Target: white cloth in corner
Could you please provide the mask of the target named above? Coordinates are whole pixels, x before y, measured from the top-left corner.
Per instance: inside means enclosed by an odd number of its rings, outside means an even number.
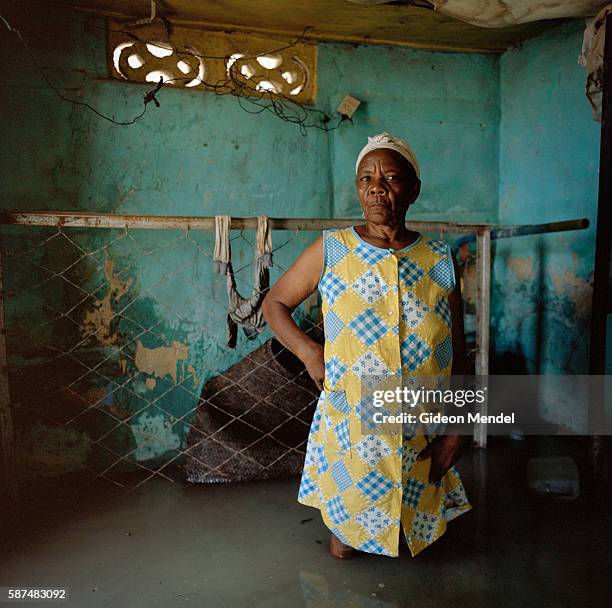
[[[585,93],[591,107],[593,120],[601,122],[602,118],[603,74],[603,67],[606,27],[606,18],[608,14],[612,14],[612,4],[608,4],[592,19],[587,20],[587,26],[584,33],[582,49],[577,62],[586,68],[587,74]]]
[[[443,14],[480,27],[491,28],[501,28],[534,21],[560,18],[593,16],[606,4],[605,0],[559,0],[551,1],[519,0],[431,0],[435,10]]]

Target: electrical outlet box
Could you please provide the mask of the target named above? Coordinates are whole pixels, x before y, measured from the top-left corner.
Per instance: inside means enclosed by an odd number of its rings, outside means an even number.
[[[350,95],[346,95],[342,100],[336,111],[343,115],[348,117],[350,119],[361,104],[361,101],[355,98]]]

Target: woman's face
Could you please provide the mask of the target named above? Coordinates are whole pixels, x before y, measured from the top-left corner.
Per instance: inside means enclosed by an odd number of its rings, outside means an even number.
[[[392,150],[383,148],[374,150],[365,155],[359,165],[356,180],[357,193],[367,222],[382,224],[394,225],[403,220],[410,204],[416,200],[420,191],[420,181],[416,176],[410,163],[400,154]]]

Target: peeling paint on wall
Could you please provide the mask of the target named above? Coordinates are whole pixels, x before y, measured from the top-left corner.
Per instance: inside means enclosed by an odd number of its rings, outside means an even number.
[[[588,322],[591,294],[590,279],[593,267],[593,245],[598,182],[599,125],[592,121],[590,110],[584,98],[584,73],[574,59],[582,41],[583,25],[576,21],[564,24],[505,53],[500,59],[501,113],[499,151],[499,223],[537,224],[562,219],[588,217],[592,226],[587,230],[504,239],[496,242],[493,275],[492,325],[493,363],[501,367],[510,366],[520,373],[549,374],[588,374]],[[558,402],[555,421],[562,420],[573,428],[577,420],[570,408]]]
[[[175,384],[177,381],[177,371],[180,361],[186,360],[188,356],[189,346],[178,341],[174,341],[171,346],[163,346],[155,348],[146,348],[139,339],[137,345],[135,359],[136,368],[141,371],[155,376],[161,378],[167,375],[171,376]]]
[[[556,291],[559,296],[571,301],[574,307],[576,317],[583,320],[588,320],[591,314],[592,296],[592,286],[591,282],[577,275],[569,269],[565,269],[564,273],[552,273],[552,281]]]
[[[152,415],[146,412],[139,417],[138,422],[131,425],[132,431],[137,447],[133,454],[135,459],[139,461],[149,460],[162,455],[167,451],[179,448],[181,444],[180,438],[173,430],[170,422],[161,415]]]
[[[514,257],[510,258],[507,263],[509,268],[515,275],[518,280],[525,281],[532,279],[534,275],[533,259],[531,255],[524,258]]]
[[[200,377],[198,373],[197,375],[196,369],[190,364],[188,365],[187,366],[187,370],[186,370],[188,374],[192,375],[192,382],[194,386],[197,386],[200,382]]]
[[[101,345],[109,346],[117,342],[118,336],[117,332],[112,332],[111,325],[113,318],[112,302],[117,302],[126,294],[132,284],[133,280],[131,277],[125,281],[121,280],[118,275],[114,274],[114,262],[107,258],[104,264],[104,271],[106,279],[108,283],[108,290],[103,298],[94,302],[93,309],[85,313],[81,329],[81,334],[84,338],[93,334]]]

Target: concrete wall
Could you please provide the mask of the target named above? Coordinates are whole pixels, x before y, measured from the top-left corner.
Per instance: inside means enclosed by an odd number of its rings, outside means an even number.
[[[598,183],[600,125],[592,120],[589,106],[584,95],[585,71],[576,61],[582,44],[583,21],[579,20],[554,29],[503,55],[501,59],[501,107],[499,173],[499,221],[510,223],[535,223],[585,217],[592,221],[588,230],[517,238],[496,243],[493,282],[492,328],[497,365],[531,373],[576,374],[588,372],[588,344]]]
[[[323,103],[333,110],[344,94],[349,93],[365,102],[358,110],[354,126],[332,132],[331,159],[332,163],[334,212],[336,216],[359,216],[360,210],[354,194],[354,166],[357,153],[369,136],[386,130],[404,137],[413,147],[421,166],[422,190],[419,198],[409,211],[408,217],[417,220],[472,222],[479,221],[488,222],[495,221],[497,213],[498,153],[498,126],[500,117],[499,74],[499,57],[490,55],[438,53],[407,49],[358,46],[325,45],[321,48],[319,73]]]
[[[64,102],[43,82],[17,40],[4,30],[0,40],[5,71],[3,136],[0,179],[5,186],[2,207],[26,210],[81,210],[117,213],[196,215],[218,214],[323,217],[360,215],[354,190],[354,158],[368,136],[387,129],[411,141],[422,164],[424,187],[413,218],[494,221],[497,211],[499,94],[497,57],[334,44],[319,46],[317,107],[332,113],[345,92],[365,100],[353,124],[328,134],[311,129],[304,138],[297,128],[268,113],[253,116],[241,110],[234,98],[194,91],[164,89],[159,95],[160,109],[150,106],[144,119],[129,127],[114,126],[83,107]],[[240,334],[238,348],[230,351],[225,344],[225,279],[211,271],[212,235],[141,231],[21,229],[4,229],[5,247],[23,255],[6,256],[7,309],[13,399],[22,405],[16,415],[23,472],[35,475],[90,467],[101,472],[116,459],[94,442],[131,457],[113,472],[142,461],[152,468],[172,459],[185,444],[186,421],[205,380],[241,359],[270,336],[268,329],[253,343]],[[45,72],[64,95],[89,103],[118,120],[127,120],[140,113],[145,86],[112,80],[107,76],[104,20],[89,16],[35,13],[30,6],[27,15],[11,15]],[[289,242],[274,255],[273,281],[316,235],[274,233],[274,246]],[[252,282],[253,232],[232,242],[239,289],[248,294]],[[305,324],[307,311],[299,310],[296,318]],[[109,417],[91,407],[98,402]]]

